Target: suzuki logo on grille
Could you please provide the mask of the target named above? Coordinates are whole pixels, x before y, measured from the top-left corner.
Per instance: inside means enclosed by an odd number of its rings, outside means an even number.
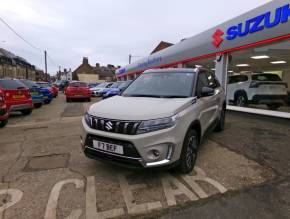
[[[109,131],[113,129],[113,125],[110,121],[105,124],[105,128]]]
[[[212,42],[215,47],[219,47],[221,43],[222,43],[224,39],[221,37],[225,34],[224,33],[222,30],[218,29],[217,29],[213,36],[211,37],[215,40]]]

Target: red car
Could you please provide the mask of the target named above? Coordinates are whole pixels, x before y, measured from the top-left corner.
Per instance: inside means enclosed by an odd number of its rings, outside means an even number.
[[[88,84],[84,82],[71,82],[67,87],[65,90],[66,97],[66,101],[69,102],[73,99],[84,99],[88,101],[89,103],[91,100],[91,93]]]
[[[4,92],[0,89],[0,128],[4,127],[7,123],[8,121],[9,113],[6,103]]]
[[[33,108],[33,104],[31,94],[30,96],[29,88],[27,87],[22,83],[18,80],[10,79],[1,79],[0,82],[0,87],[3,91],[5,96],[6,104],[9,111],[9,112],[18,111],[25,115],[31,114]]]
[[[53,95],[53,96],[55,99],[58,95],[59,90],[57,86],[53,85],[51,85],[51,89],[50,90]]]

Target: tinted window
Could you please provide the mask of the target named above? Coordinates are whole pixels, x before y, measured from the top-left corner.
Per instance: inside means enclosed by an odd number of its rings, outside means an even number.
[[[228,84],[243,82],[248,81],[248,76],[246,75],[237,75],[233,76],[230,76],[228,82]]]
[[[73,87],[88,87],[87,83],[81,82],[74,82],[76,83],[72,83],[68,86]]]
[[[196,90],[196,94],[199,98],[201,96],[201,92],[203,87],[209,87],[209,82],[208,77],[206,73],[207,72],[200,72],[198,76],[198,78]]]
[[[0,87],[2,87],[4,89],[12,89],[27,88],[27,86],[23,84],[23,83],[18,80],[0,80]]]
[[[252,75],[252,80],[259,81],[281,81],[281,79],[278,75],[274,74],[256,74]]]
[[[26,86],[30,88],[37,87],[38,85],[32,81],[26,80],[21,80],[22,83],[26,85]]]
[[[177,72],[164,72],[160,73],[156,72],[148,73],[143,74],[130,84],[128,88],[123,92],[122,96],[142,96],[163,97],[188,97],[192,95],[192,91],[194,82],[195,73]]]

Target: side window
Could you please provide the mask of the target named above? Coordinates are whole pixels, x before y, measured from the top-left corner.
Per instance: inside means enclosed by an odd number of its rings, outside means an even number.
[[[201,96],[201,92],[203,87],[208,87],[209,85],[208,77],[205,71],[201,72],[200,72],[198,76],[196,90],[196,96],[199,97]]]

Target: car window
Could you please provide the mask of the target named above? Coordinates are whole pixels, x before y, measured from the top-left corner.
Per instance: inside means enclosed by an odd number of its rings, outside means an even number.
[[[196,90],[196,96],[199,97],[201,96],[201,92],[203,87],[208,87],[210,86],[207,74],[204,70],[202,73],[201,71],[198,75]]]
[[[274,74],[256,74],[252,75],[252,80],[259,81],[281,81],[281,79],[278,75]]]
[[[248,81],[248,76],[246,75],[236,75],[234,76],[229,76],[228,80],[228,84],[230,84],[242,82]]]
[[[2,87],[4,89],[12,89],[27,88],[27,86],[23,84],[23,83],[18,80],[0,80],[0,87]]]
[[[30,88],[37,87],[38,85],[32,81],[26,80],[21,80],[22,83],[26,85],[26,86]]]

